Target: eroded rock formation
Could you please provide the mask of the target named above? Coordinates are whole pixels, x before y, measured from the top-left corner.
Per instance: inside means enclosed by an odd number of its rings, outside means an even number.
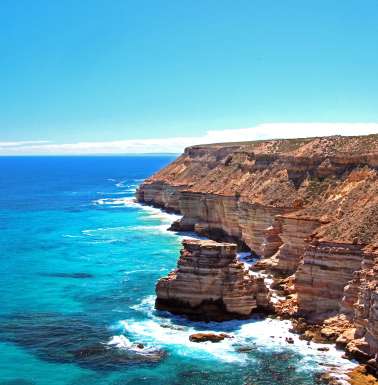
[[[236,260],[236,244],[224,243],[218,243],[214,241],[198,240],[183,240],[183,246],[176,270],[172,271],[168,276],[160,279],[156,287],[156,308],[178,314],[184,314],[194,319],[209,320],[221,320],[248,317],[256,309],[265,310],[269,308],[269,291],[266,287],[262,278],[257,278],[250,274],[243,264]]]
[[[277,253],[272,258],[272,269],[283,275],[289,275],[295,273],[303,257],[309,238],[313,233],[321,224],[320,220],[309,218],[303,218],[287,215],[288,216],[281,215],[276,217],[277,226],[280,230],[278,235],[281,240],[282,244],[279,248]]]
[[[356,325],[356,339],[360,339],[366,345],[364,349],[371,356],[378,351],[378,331],[374,279],[374,258],[369,257],[378,247],[378,134],[358,137],[334,137],[265,141],[195,146],[186,149],[183,155],[143,183],[136,194],[139,201],[183,214],[182,220],[174,225],[175,230],[192,230],[216,240],[233,242],[265,258],[258,266],[270,270],[281,278],[289,276],[290,282],[294,282],[295,293],[281,309],[289,308],[292,315],[296,311],[311,320],[322,320],[334,314],[341,314]],[[178,282],[176,276],[171,276],[170,281]]]
[[[378,350],[378,253],[367,253],[364,261],[366,267],[355,273],[354,279],[350,282],[355,288],[355,300],[353,304],[353,311],[352,316],[356,329],[354,337],[347,345],[347,352],[354,356],[368,358],[375,355],[376,361]],[[375,366],[378,368],[378,362]]]
[[[353,277],[353,273],[361,268],[361,263],[363,259],[363,253],[360,246],[346,243],[322,242],[317,242],[308,245],[304,252],[303,262],[299,266],[295,276],[296,280],[295,284],[298,296],[298,307],[300,312],[308,317],[317,318],[321,318],[331,313],[335,313],[339,312],[344,292],[344,288]]]

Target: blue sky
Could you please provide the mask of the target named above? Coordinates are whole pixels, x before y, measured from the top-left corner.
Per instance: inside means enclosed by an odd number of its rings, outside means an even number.
[[[8,149],[15,143],[27,153],[25,141],[49,141],[48,145],[106,142],[172,138],[208,138],[208,132],[249,127],[253,130],[263,123],[304,122],[336,122],[373,123],[378,121],[378,0],[233,0],[150,1],[106,0],[45,0],[1,0],[0,8],[0,153],[4,153],[1,144]],[[290,136],[285,126],[276,126],[268,135]],[[44,143],[34,143],[34,152],[43,152]]]

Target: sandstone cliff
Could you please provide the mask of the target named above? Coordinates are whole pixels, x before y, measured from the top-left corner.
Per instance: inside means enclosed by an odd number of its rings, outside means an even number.
[[[378,134],[358,137],[332,137],[286,140],[275,140],[228,144],[205,145],[190,147],[175,161],[143,183],[137,193],[137,199],[142,202],[180,213],[184,216],[174,229],[194,230],[216,240],[236,242],[241,247],[247,248],[264,258],[260,266],[270,269],[273,273],[282,278],[292,275],[299,314],[313,320],[320,320],[341,312],[357,325],[359,334],[366,336],[369,354],[375,353],[377,349],[378,324],[375,320],[375,288],[372,282],[374,259],[370,256],[378,250]]]
[[[178,262],[177,269],[158,281],[156,288],[156,308],[178,314],[184,314],[194,319],[209,320],[221,320],[247,317],[256,309],[268,309],[270,305],[269,298],[269,290],[265,287],[263,278],[256,278],[245,269],[244,265],[236,260],[236,244],[224,243],[219,243],[212,241],[190,240],[184,240],[180,258]]]

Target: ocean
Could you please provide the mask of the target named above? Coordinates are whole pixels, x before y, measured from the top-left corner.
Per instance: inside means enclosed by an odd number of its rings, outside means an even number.
[[[312,385],[317,383],[318,373],[334,366],[345,369],[353,364],[341,358],[341,354],[331,346],[328,352],[318,351],[319,345],[302,341],[289,333],[290,322],[271,319],[256,319],[218,323],[193,323],[183,318],[154,310],[154,290],[156,281],[175,267],[183,237],[194,234],[182,235],[167,231],[169,224],[177,217],[134,202],[135,189],[144,179],[173,160],[173,156],[115,156],[111,157],[4,157],[0,158],[0,366],[0,385],[94,385],[266,385]],[[235,337],[215,344],[210,342],[198,344],[189,341],[188,336],[195,331],[213,331],[230,333]],[[284,337],[291,335],[295,344],[287,344]]]

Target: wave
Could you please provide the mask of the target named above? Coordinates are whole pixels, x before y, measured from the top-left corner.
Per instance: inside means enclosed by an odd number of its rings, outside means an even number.
[[[102,239],[108,235],[113,236],[117,234],[120,235],[125,233],[134,232],[140,232],[161,233],[165,233],[171,235],[176,235],[172,232],[168,232],[167,230],[170,225],[162,224],[160,225],[144,225],[128,226],[108,227],[82,230],[82,234],[86,236],[93,237],[101,237]]]
[[[130,183],[130,181],[124,180],[116,183],[115,186],[119,188],[125,188],[123,187],[130,188],[134,188],[136,191],[136,189],[138,186],[138,180],[135,180],[133,181],[137,183]]]
[[[129,226],[107,227],[102,227],[91,229],[86,229],[81,231],[81,235],[73,235],[68,237],[72,238],[86,238],[92,243],[98,244],[103,243],[110,243],[125,242],[129,240],[130,236],[134,236],[137,234],[144,233],[157,236],[162,235],[173,237],[177,237],[178,239],[185,238],[189,238],[189,235],[178,235],[174,232],[168,231],[170,224],[159,224],[157,225],[141,225]]]
[[[162,221],[167,222],[170,224],[173,222],[182,218],[182,215],[170,213],[165,212],[160,209],[135,202],[138,208],[143,211],[143,215],[146,217],[153,219],[158,219]]]
[[[116,207],[138,207],[138,204],[133,197],[122,197],[118,198],[103,198],[96,200],[92,202],[94,205],[100,205],[100,206],[104,205]]]
[[[82,232],[84,235],[91,236],[95,236],[99,233],[118,231],[123,231],[129,227],[126,226],[120,226],[116,227],[107,227],[101,228],[103,227],[92,229],[88,229],[82,230]]]
[[[292,326],[291,321],[267,318],[263,319],[238,320],[219,323],[215,322],[192,322],[180,316],[174,316],[165,312],[159,312],[154,309],[155,296],[151,295],[146,297],[138,304],[131,306],[132,309],[143,314],[146,320],[129,319],[120,321],[118,327],[128,336],[139,339],[153,345],[159,344],[168,350],[172,350],[181,355],[205,359],[213,359],[225,362],[249,362],[254,359],[252,355],[240,353],[243,348],[257,351],[268,354],[276,354],[290,351],[299,356],[298,370],[309,371],[319,371],[324,370],[324,365],[334,369],[338,376],[347,369],[353,368],[357,364],[342,358],[342,352],[336,349],[334,345],[327,344],[309,343],[299,338],[299,336],[290,332]],[[234,338],[224,340],[216,344],[210,342],[196,343],[189,341],[189,335],[198,332],[212,332],[217,333],[222,332],[231,334]],[[290,337],[294,340],[294,344],[290,345],[285,340]],[[318,348],[328,347],[329,351],[319,351]]]
[[[114,346],[120,348],[128,348],[132,346],[132,344],[130,340],[126,337],[123,335],[116,335],[115,337],[114,335],[108,343],[108,345]]]
[[[120,181],[115,184],[116,187],[125,187],[124,183],[127,181],[125,180],[121,181]]]
[[[168,225],[162,224],[164,225],[144,225],[130,226],[129,229],[130,231],[147,232],[153,234],[160,234],[171,235],[175,236],[175,233],[168,231],[169,225],[167,224]]]
[[[126,196],[127,197],[111,198],[103,198],[95,200],[92,203],[95,205],[113,207],[119,208],[122,207],[132,208],[140,210],[142,215],[147,218],[154,219],[158,219],[165,222],[170,224],[175,221],[182,218],[182,216],[177,214],[167,213],[159,209],[139,203],[134,197]]]
[[[128,193],[134,193],[136,190],[136,188],[129,188],[131,189],[121,190],[123,191],[107,192],[99,191],[95,192],[99,195],[103,195],[105,196],[112,195],[124,195]]]

